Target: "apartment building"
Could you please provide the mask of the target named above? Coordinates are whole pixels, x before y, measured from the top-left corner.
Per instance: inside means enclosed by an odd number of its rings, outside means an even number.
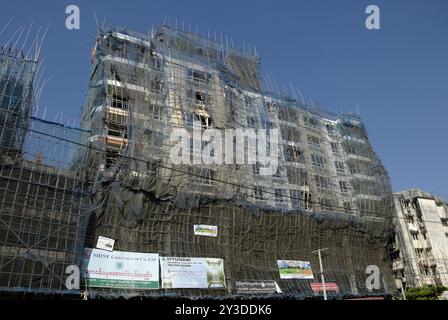
[[[406,191],[395,193],[394,197],[396,209],[396,238],[392,253],[393,269],[397,282],[398,288],[407,287],[417,287],[440,284],[448,286],[448,205],[444,200],[418,189],[412,189]]]

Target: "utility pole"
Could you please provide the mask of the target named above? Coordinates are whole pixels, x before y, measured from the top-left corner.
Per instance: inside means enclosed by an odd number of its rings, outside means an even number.
[[[401,289],[403,297],[403,300],[406,300],[405,287],[404,283],[405,283],[404,279],[405,280],[403,276],[400,280],[401,282]]]
[[[328,248],[321,248],[323,249],[318,249],[312,252],[312,253],[316,254],[317,252],[319,261],[321,278],[322,286],[323,290],[324,300],[327,300],[326,288],[325,284],[325,280],[323,270],[323,266],[322,261],[321,252],[324,251],[328,250]]]

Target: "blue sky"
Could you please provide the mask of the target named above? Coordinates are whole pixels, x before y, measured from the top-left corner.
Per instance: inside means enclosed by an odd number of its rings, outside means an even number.
[[[46,119],[54,120],[57,113],[63,112],[63,122],[78,120],[87,87],[90,70],[89,60],[96,29],[94,11],[99,19],[146,33],[152,24],[161,24],[165,18],[174,25],[176,19],[206,34],[208,29],[232,37],[235,44],[255,45],[261,57],[263,71],[273,74],[278,85],[289,87],[290,82],[301,90],[306,100],[312,99],[327,110],[356,112],[356,104],[367,127],[370,139],[377,153],[384,163],[391,177],[394,191],[417,187],[448,199],[448,130],[448,1],[424,0],[406,1],[363,0],[293,1],[168,1],[10,1],[0,0],[0,29],[12,16],[16,17],[7,32],[0,37],[1,44],[19,27],[28,25],[32,19],[35,26],[50,26],[42,52],[46,67],[43,78],[50,79],[40,100],[41,110],[47,108]],[[381,11],[381,30],[367,30],[363,24],[367,16],[364,12],[369,3],[377,5]],[[65,7],[70,4],[78,5],[81,12],[81,29],[69,31],[65,27]]]

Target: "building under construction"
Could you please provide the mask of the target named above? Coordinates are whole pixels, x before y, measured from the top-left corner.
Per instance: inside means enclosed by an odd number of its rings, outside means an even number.
[[[80,171],[76,169],[74,159],[83,153],[75,142],[82,141],[81,136],[88,133],[81,130],[66,128],[60,124],[52,123],[34,117],[36,72],[38,68],[38,58],[25,55],[22,51],[9,48],[1,48],[0,57],[0,217],[0,291],[7,292],[56,293],[65,289],[65,270],[68,265],[79,265],[84,244],[86,225],[82,225],[90,213],[90,191],[84,168]]]
[[[269,80],[262,81],[259,56],[192,33],[161,26],[146,35],[115,28],[99,32],[96,40],[89,87],[81,118],[81,130],[30,117],[27,109],[32,106],[32,91],[9,91],[17,82],[25,87],[32,82],[32,71],[18,77],[6,62],[1,65],[0,238],[0,291],[76,294],[80,290],[90,297],[178,296],[199,297],[226,297],[245,294],[238,284],[274,281],[284,296],[303,298],[316,295],[310,283],[319,281],[319,261],[313,251],[327,247],[323,259],[325,280],[337,284],[336,296],[394,293],[395,287],[389,256],[394,204],[388,175],[369,143],[366,131],[359,116],[326,112],[299,99],[267,89]],[[114,251],[157,254],[161,257],[218,258],[223,260],[225,278],[223,288],[157,286],[154,290],[93,285],[83,278],[80,289],[67,289],[65,268],[70,265],[82,266],[83,248],[96,248],[99,236],[114,239]],[[181,128],[193,136],[189,149],[191,157],[202,152],[203,143],[196,149],[193,132],[197,126],[202,134],[212,129],[222,131],[223,137],[228,129],[261,129],[278,132],[278,168],[270,175],[260,174],[264,164],[249,161],[235,164],[173,163],[171,156],[175,141],[172,134]],[[310,261],[315,280],[281,277],[278,261]],[[373,289],[366,286],[366,267],[374,265],[379,267],[381,278],[379,287]],[[195,225],[215,226],[218,232],[213,237],[197,235]],[[241,141],[247,158],[259,151],[248,137]],[[18,68],[30,64],[26,60],[4,54],[1,61],[17,61]]]

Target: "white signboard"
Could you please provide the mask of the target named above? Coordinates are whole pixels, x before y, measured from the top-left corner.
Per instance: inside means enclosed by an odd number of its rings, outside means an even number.
[[[218,233],[218,229],[217,226],[207,225],[194,225],[194,234],[197,235],[215,237],[217,237]]]
[[[217,258],[200,258],[178,257],[160,257],[162,284],[162,288],[225,288],[224,262],[223,259]]]
[[[113,251],[114,244],[115,240],[113,239],[101,236],[99,236],[98,239],[96,247],[99,249],[107,250],[108,251]]]
[[[120,251],[108,252],[98,249],[85,248],[83,254],[83,268],[82,272],[83,276],[86,281],[88,286],[93,287],[124,288],[123,289],[159,289],[159,255],[151,253],[125,252]]]

